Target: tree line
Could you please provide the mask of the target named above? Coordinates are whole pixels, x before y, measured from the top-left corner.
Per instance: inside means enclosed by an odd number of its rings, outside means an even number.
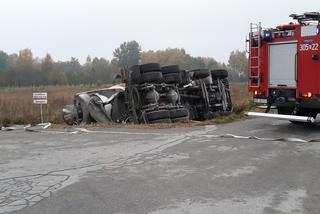
[[[15,86],[15,87],[30,86],[57,85],[99,84],[104,84],[113,83],[117,74],[119,74],[120,68],[129,67],[135,64],[153,62],[157,62],[163,65],[167,65],[178,64],[183,69],[189,70],[197,68],[220,69],[229,69],[230,79],[237,81],[245,80],[247,68],[247,58],[245,52],[237,51],[233,51],[230,55],[228,64],[221,63],[210,57],[194,57],[187,53],[184,49],[174,48],[169,48],[164,50],[152,51],[142,51],[140,45],[135,41],[131,41],[122,43],[113,53],[114,58],[110,60],[96,57],[92,58],[88,56],[85,63],[81,64],[78,59],[73,57],[68,61],[54,61],[49,53],[43,58],[34,57],[32,51],[29,49],[20,50],[18,54],[9,54],[0,50],[0,87]]]

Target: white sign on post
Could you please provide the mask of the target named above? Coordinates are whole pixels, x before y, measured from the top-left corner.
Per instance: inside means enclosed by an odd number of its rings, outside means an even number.
[[[48,103],[47,100],[47,92],[36,92],[38,93],[33,93],[33,103],[39,105],[40,105],[41,119],[41,123],[43,123],[43,115],[42,106],[43,104],[47,104]]]
[[[41,92],[39,93],[33,93],[33,103],[36,104],[47,104],[47,93],[45,92]]]

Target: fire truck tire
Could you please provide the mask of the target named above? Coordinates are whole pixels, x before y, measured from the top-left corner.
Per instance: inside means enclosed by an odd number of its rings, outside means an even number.
[[[202,79],[208,77],[210,74],[208,69],[196,69],[198,70],[194,70],[193,79]]]
[[[181,76],[179,72],[177,73],[173,73],[163,74],[163,78],[165,83],[172,84],[176,83],[177,84],[181,82]]]
[[[222,69],[214,69],[216,70],[212,70],[211,73],[212,77],[215,78],[227,78],[228,76],[228,72],[226,70]]]
[[[163,82],[163,76],[161,72],[159,71],[155,71],[157,72],[152,72],[144,73],[142,74],[142,78],[143,82],[148,83],[159,83]]]
[[[179,109],[174,109],[170,110],[170,118],[172,119],[184,117],[188,117],[189,119],[189,112],[186,108],[183,108]]]
[[[288,108],[282,107],[283,108],[278,107],[278,114],[289,115],[291,115],[293,111],[293,109],[292,108]]]
[[[131,74],[131,79],[133,83],[139,84],[143,82],[142,77],[142,76],[139,70],[134,70]]]
[[[154,111],[146,113],[146,118],[148,122],[151,122],[156,120],[165,119],[170,119],[170,114],[168,110],[157,110],[159,111]]]
[[[153,124],[162,123],[172,123],[171,119],[169,118],[165,119],[161,119],[150,121],[149,123]]]
[[[161,68],[163,74],[175,73],[179,73],[180,71],[180,69],[178,65],[171,65],[169,66],[165,66]]]
[[[141,73],[146,73],[150,72],[161,71],[160,64],[156,63],[147,63],[149,64],[144,64],[140,65],[140,69]]]
[[[316,118],[316,117],[318,113],[316,109],[310,109],[304,108],[300,108],[299,112],[298,110],[298,115],[303,116],[307,116]]]
[[[304,116],[316,118],[318,112],[314,109],[312,109],[300,108],[296,115],[300,116]],[[316,124],[305,122],[290,121],[291,123],[296,124],[305,124],[310,125],[312,126]]]
[[[175,123],[189,120],[189,116],[184,116],[186,117],[181,117],[173,119],[171,119],[173,123]]]
[[[291,123],[297,125],[301,125],[308,124],[310,123],[304,122],[292,121],[290,120]]]

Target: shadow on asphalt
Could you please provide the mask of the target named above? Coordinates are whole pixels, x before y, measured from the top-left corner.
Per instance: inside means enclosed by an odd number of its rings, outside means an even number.
[[[272,131],[274,131],[278,133],[289,134],[293,134],[293,133],[306,135],[320,133],[320,124],[300,124],[284,123],[286,124],[281,124],[276,126],[277,128]]]

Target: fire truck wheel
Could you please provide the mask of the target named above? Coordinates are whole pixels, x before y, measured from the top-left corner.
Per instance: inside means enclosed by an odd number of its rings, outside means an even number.
[[[186,108],[182,108],[180,109],[174,109],[170,110],[170,118],[172,119],[184,117],[189,117],[189,112]]]
[[[316,109],[310,109],[304,108],[300,108],[300,110],[299,110],[297,115],[302,116],[307,116],[316,118],[316,117],[318,113]]]
[[[131,78],[132,82],[138,84],[142,83],[143,79],[142,81],[142,78],[141,74],[139,70],[134,70],[131,74]]]
[[[189,120],[189,116],[184,116],[186,117],[181,117],[173,119],[171,119],[173,123],[175,123]]]
[[[165,119],[170,119],[170,115],[168,110],[157,110],[159,111],[154,111],[146,113],[146,118],[148,122],[151,122],[156,120]]]
[[[179,73],[180,71],[180,69],[178,65],[171,65],[169,66],[165,66],[161,68],[163,74],[174,73]]]
[[[316,118],[317,117],[317,113],[319,113],[314,109],[312,109],[300,108],[296,115],[300,116],[304,116]],[[312,123],[300,122],[294,121],[290,121],[291,123],[296,124],[302,124],[314,126],[316,124]]]
[[[217,70],[212,70],[211,73],[212,77],[215,78],[227,78],[228,76],[228,72],[226,70],[222,69],[215,69]]]
[[[293,111],[293,109],[292,108],[278,107],[278,114],[289,115],[291,115]]]
[[[160,64],[156,63],[147,63],[149,64],[144,64],[140,65],[140,69],[141,73],[146,73],[150,72],[161,71]]]
[[[177,83],[177,84],[181,82],[181,77],[180,73],[170,73],[166,74],[163,74],[164,82],[170,84],[172,84]]]
[[[194,70],[193,79],[202,79],[208,77],[210,74],[208,69],[196,69],[198,70]]]
[[[164,123],[172,123],[171,119],[169,118],[165,119],[161,119],[150,121],[151,124]]]
[[[158,71],[159,72],[152,72],[144,73],[142,74],[142,78],[143,82],[148,83],[159,83],[163,82],[163,77],[162,73]]]

